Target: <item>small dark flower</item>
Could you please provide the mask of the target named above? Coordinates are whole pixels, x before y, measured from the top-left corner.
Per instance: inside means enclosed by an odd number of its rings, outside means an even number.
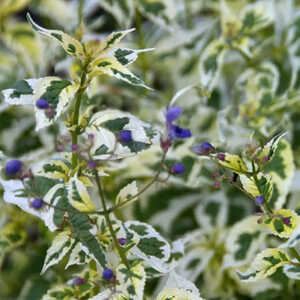
[[[286,225],[290,225],[291,224],[291,220],[290,219],[292,218],[288,217],[283,217],[285,218],[282,218],[283,223]]]
[[[118,240],[120,245],[122,245],[122,246],[126,244],[127,242],[126,238],[119,238]]]
[[[121,130],[119,133],[120,138],[123,142],[127,143],[131,141],[132,139],[132,134],[130,130]]]
[[[76,144],[72,144],[71,146],[71,150],[74,152],[78,151],[79,150],[79,146]]]
[[[214,184],[214,188],[218,189],[219,187],[220,189],[220,185],[221,185],[219,181],[215,181]]]
[[[12,176],[17,175],[18,171],[19,173],[22,168],[23,164],[20,160],[11,160],[7,162],[5,169],[5,174],[8,176]]]
[[[104,279],[108,281],[113,278],[114,274],[112,270],[108,268],[104,269],[102,274],[103,278]]]
[[[39,210],[43,207],[44,203],[43,199],[39,198],[35,198],[31,203],[30,205],[33,209],[38,210]]]
[[[170,172],[173,174],[183,174],[185,170],[184,167],[184,165],[180,163],[176,163],[171,167]]]
[[[264,197],[261,195],[260,196],[256,196],[255,199],[256,204],[258,205],[262,205],[265,201]]]
[[[211,153],[215,153],[215,148],[208,142],[204,142],[200,145],[201,146],[197,145],[193,147],[194,152],[198,155],[207,155]]]
[[[93,169],[97,168],[98,164],[96,161],[89,161],[88,163],[88,167],[91,169]]]
[[[48,109],[50,107],[49,103],[46,99],[42,98],[41,98],[37,100],[36,103],[37,108],[42,109]]]
[[[73,279],[73,285],[78,286],[83,284],[87,281],[85,279],[80,277],[77,277]]]
[[[264,158],[263,156],[263,162],[265,163],[269,161],[269,159],[266,155]]]
[[[53,108],[51,107],[47,108],[45,111],[45,115],[50,119],[52,119],[54,117],[55,113]]]
[[[222,161],[225,161],[225,154],[223,153],[218,153],[217,158]]]
[[[168,137],[172,140],[176,139],[177,138],[187,138],[191,137],[191,132],[189,129],[185,129],[173,124],[174,121],[178,119],[182,112],[182,108],[178,106],[173,106],[175,107],[168,107],[165,115],[166,119],[166,124],[168,135]]]
[[[166,151],[171,147],[172,143],[172,142],[169,137],[165,138],[163,136],[160,141],[160,145],[162,149],[162,150]]]

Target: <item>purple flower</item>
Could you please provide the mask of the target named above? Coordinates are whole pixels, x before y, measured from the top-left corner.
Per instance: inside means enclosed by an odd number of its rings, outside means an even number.
[[[17,174],[21,169],[23,165],[23,163],[19,160],[11,160],[7,162],[5,169],[5,174],[8,176],[13,176]]]
[[[71,150],[74,152],[78,151],[79,150],[79,146],[76,144],[72,144],[71,146]]]
[[[43,98],[41,98],[37,100],[36,103],[37,108],[42,109],[47,109],[49,108],[49,104],[47,100]]]
[[[89,161],[88,163],[88,167],[91,169],[95,169],[98,165],[99,164],[95,161]]]
[[[33,209],[38,210],[39,210],[43,207],[44,203],[44,201],[40,198],[35,198],[31,203],[30,205]]]
[[[193,147],[194,152],[198,155],[207,155],[211,153],[215,153],[215,148],[208,142],[204,142],[200,145],[197,145]]]
[[[283,223],[286,225],[290,225],[291,223],[291,217],[285,217],[283,218],[282,219]]]
[[[258,205],[262,205],[265,201],[264,197],[260,195],[261,196],[256,196],[255,199],[256,204]]]
[[[185,129],[173,124],[173,122],[177,120],[181,114],[182,112],[182,108],[178,106],[173,106],[175,107],[168,107],[165,115],[166,119],[166,123],[169,139],[173,140],[177,138],[187,138],[191,137],[191,132],[189,129]]]
[[[218,153],[217,158],[222,161],[226,161],[225,160],[226,157],[224,153]]]
[[[120,138],[123,142],[127,143],[131,141],[132,139],[132,134],[130,130],[121,130],[119,133]]]
[[[185,170],[184,167],[184,165],[180,163],[175,163],[171,168],[170,172],[173,174],[183,174]]]
[[[105,269],[104,270],[102,274],[103,278],[104,279],[108,281],[113,278],[114,274],[112,270],[108,268],[107,268]]]
[[[122,246],[126,244],[127,242],[126,238],[119,238],[118,240],[120,245],[122,245]]]
[[[77,277],[73,279],[73,285],[78,286],[83,284],[87,281],[83,278]]]

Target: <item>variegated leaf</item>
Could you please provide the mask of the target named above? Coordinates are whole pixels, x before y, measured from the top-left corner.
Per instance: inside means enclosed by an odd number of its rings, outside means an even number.
[[[42,27],[36,24],[32,19],[29,13],[28,12],[26,16],[33,29],[42,35],[46,36],[53,39],[62,46],[67,53],[72,56],[76,57],[80,59],[84,59],[86,57],[85,50],[83,46],[79,41],[65,33],[59,30],[49,30]]]
[[[146,261],[150,266],[158,271],[163,268],[164,263],[168,261],[170,257],[171,253],[171,249],[169,243],[153,228],[148,224],[136,221],[125,221],[125,227],[130,231],[136,234],[139,238],[138,244],[134,246],[131,250],[133,254]]]
[[[47,251],[47,253],[41,273],[42,274],[50,267],[59,262],[68,252],[71,248],[75,240],[71,238],[69,232],[63,231],[57,235],[53,241],[51,246],[50,247]]]
[[[68,191],[68,195],[69,203],[80,212],[94,211],[96,207],[90,197],[86,187],[77,177],[72,177],[66,186]]]
[[[203,53],[201,57],[199,68],[200,76],[200,81],[203,89],[210,93],[217,83],[223,60],[226,49],[226,44],[221,40],[214,40],[207,46]]]
[[[291,262],[291,264],[285,264],[283,268],[283,271],[286,276],[292,279],[299,280],[300,280],[300,268],[299,261],[298,261],[295,259],[294,258]]]
[[[65,267],[65,269],[73,265],[83,265],[87,264],[89,259],[85,252],[81,249],[81,245],[80,243],[76,243],[74,247],[74,244],[73,247],[70,252],[70,256],[67,264]]]
[[[91,66],[91,71],[90,76],[91,78],[105,74],[110,76],[115,77],[120,80],[124,81],[132,85],[140,86],[150,89],[145,84],[142,79],[139,78],[131,72],[123,65],[116,60],[118,59],[112,58],[100,58],[93,62]]]
[[[118,266],[116,273],[116,277],[120,284],[117,289],[116,294],[118,294],[120,298],[136,300],[142,299],[144,294],[144,288],[146,280],[146,275],[145,271],[141,262],[136,262],[129,272],[125,265]]]
[[[300,222],[300,216],[297,215],[294,211],[287,209],[278,209],[280,210],[275,210],[272,212],[272,216],[265,215],[262,220],[261,226],[262,226],[268,229],[273,234],[278,236],[282,238],[290,238],[293,233],[295,229],[299,226]]]
[[[267,249],[258,254],[255,258],[250,268],[247,272],[243,273],[238,273],[241,280],[245,282],[257,281],[257,280],[265,278],[272,275],[279,268],[290,262],[289,256],[283,251],[279,249],[273,248],[275,249]]]
[[[91,153],[94,159],[106,160],[108,159],[113,160],[127,157],[135,155],[139,152],[148,149],[151,145],[153,136],[150,134],[151,128],[148,124],[143,122],[131,114],[122,112],[117,110],[106,110],[94,114],[90,121],[90,125],[87,129],[87,133],[91,133],[95,136],[93,145],[91,149]],[[120,130],[130,130],[132,139],[130,141],[126,142],[120,139]]]
[[[226,242],[226,247],[227,253],[224,258],[223,265],[224,268],[233,267],[238,267],[242,266],[251,262],[254,256],[261,247],[265,238],[265,234],[261,232],[261,228],[257,221],[257,217],[251,216],[247,218],[236,223],[230,230],[227,237]]]
[[[99,0],[99,5],[114,16],[118,23],[125,28],[127,28],[130,24],[132,20],[132,18],[134,14],[134,1],[132,0]]]
[[[156,299],[157,300],[170,300],[168,299],[177,300],[203,300],[200,296],[196,295],[188,290],[181,288],[167,288],[160,292]]]
[[[238,155],[227,153],[225,153],[225,159],[224,161],[220,160],[217,162],[221,165],[227,169],[228,169],[238,174],[243,174],[248,172],[248,169],[245,163],[242,158]]]
[[[1,91],[4,95],[6,102],[12,105],[33,105],[35,109],[36,121],[36,130],[39,130],[52,124],[63,112],[74,96],[78,88],[78,85],[72,85],[72,83],[66,80],[62,80],[57,77],[46,77],[38,79],[31,79],[21,80],[16,83],[13,88]],[[36,102],[41,98],[46,99],[50,106],[50,110],[40,109],[36,106]]]
[[[272,179],[271,175],[266,175],[262,173],[258,173],[257,176],[257,180],[254,179],[254,177],[250,177],[242,174],[240,176],[240,180],[242,184],[244,190],[254,198],[258,196],[263,196],[266,201],[270,201],[268,200],[271,199],[273,190]]]
[[[131,203],[137,199],[138,198],[136,198],[131,201],[128,201],[139,192],[138,191],[136,184],[136,181],[133,181],[133,182],[127,185],[122,189],[121,189],[116,198],[116,205],[123,204],[121,203],[126,202],[126,206],[127,205]]]

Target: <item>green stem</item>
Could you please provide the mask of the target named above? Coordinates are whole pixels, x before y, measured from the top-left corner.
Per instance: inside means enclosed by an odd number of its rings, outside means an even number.
[[[109,212],[106,205],[105,200],[104,193],[101,185],[101,181],[99,176],[97,170],[94,170],[94,174],[96,181],[96,182],[98,189],[98,193],[100,198],[104,213],[104,216],[109,229],[110,233],[112,237],[117,250],[119,254],[123,264],[127,267],[128,270],[130,270],[130,265],[125,254],[118,241],[110,219]]]
[[[185,0],[185,7],[186,21],[186,25],[188,29],[192,29],[193,25],[192,13],[191,12],[190,0]]]
[[[162,171],[163,170],[164,162],[166,158],[167,153],[166,150],[163,154],[160,164],[160,167],[157,172],[154,176],[152,180],[147,184],[137,193],[129,199],[123,202],[108,209],[107,208],[107,213],[109,213],[109,214],[122,207],[135,199],[145,192],[148,189],[156,182],[157,182]],[[94,214],[105,215],[105,211],[93,211],[89,212],[84,212],[87,214]]]
[[[80,26],[82,24],[83,20],[83,11],[84,1],[82,0],[77,0],[79,1],[78,6],[78,26]]]
[[[140,13],[136,7],[135,13],[136,17],[136,25],[138,36],[138,42],[139,48],[143,49],[146,48],[146,44],[144,38],[142,27],[142,21]],[[143,77],[143,79],[146,83],[147,65],[148,67],[147,60],[147,59],[143,52],[139,54],[140,58],[142,67]]]
[[[78,126],[80,107],[83,93],[85,92],[86,86],[86,70],[87,64],[86,64],[83,69],[81,77],[80,86],[76,94],[76,97],[75,106],[72,124],[73,129],[72,134],[72,144],[74,145],[78,143],[78,137],[80,133],[78,131]],[[76,152],[72,152],[72,169],[74,170],[76,167],[78,163],[78,156]]]

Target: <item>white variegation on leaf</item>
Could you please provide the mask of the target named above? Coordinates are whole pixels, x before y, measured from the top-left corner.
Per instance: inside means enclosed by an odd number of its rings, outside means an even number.
[[[157,300],[170,300],[168,299],[177,300],[204,300],[199,296],[186,289],[180,288],[167,288],[160,292],[156,299]]]
[[[226,49],[226,44],[221,40],[214,40],[207,46],[202,55],[200,61],[199,69],[200,75],[200,81],[203,89],[207,91],[207,92],[211,92],[217,83]]]
[[[282,238],[290,238],[294,233],[296,229],[300,224],[300,216],[297,215],[293,210],[287,209],[280,209],[276,210],[273,210],[272,214],[274,215],[270,216],[266,215],[262,218],[261,226],[262,228],[264,227],[273,234]]]
[[[148,224],[137,221],[125,221],[125,227],[139,237],[139,242],[131,249],[131,253],[142,259],[146,262],[153,268],[159,271],[164,268],[164,264],[169,260],[171,253],[171,248],[169,244],[153,227]]]
[[[123,188],[121,189],[116,198],[115,204],[118,205],[123,203],[126,202],[126,206],[136,200],[138,199],[136,198],[131,201],[129,200],[138,193],[138,190],[136,185],[136,181],[133,181],[133,182],[127,185]]]
[[[100,6],[113,15],[119,24],[125,28],[127,28],[131,24],[134,13],[134,1],[132,0],[124,0],[120,1],[116,0],[98,0]]]
[[[243,160],[240,156],[235,154],[225,153],[225,159],[224,161],[220,160],[218,162],[220,165],[238,174],[243,174],[248,172],[248,170],[247,166]]]
[[[272,179],[271,175],[266,175],[261,172],[257,174],[257,180],[256,180],[252,177],[247,176],[242,174],[240,176],[240,180],[242,184],[243,189],[250,195],[255,198],[256,197],[262,195],[267,202],[271,199],[273,190]]]
[[[171,27],[176,14],[176,8],[174,0],[141,0],[139,1],[135,1],[137,7],[142,14],[147,18],[158,25],[170,30],[174,29]]]
[[[62,114],[74,96],[79,86],[66,80],[63,80],[58,77],[45,77],[38,79],[31,79],[21,80],[16,83],[14,87],[2,91],[6,102],[12,105],[31,105],[35,107],[36,125],[36,130],[39,130],[52,124]],[[36,102],[41,98],[47,100],[53,112],[53,116],[48,116],[46,109],[40,109],[36,106]]]
[[[70,233],[71,232],[63,231],[57,235],[53,241],[49,249],[48,247],[47,253],[41,273],[42,274],[50,267],[59,262],[68,252],[72,247],[72,246],[75,241],[75,240],[71,238]]]
[[[86,58],[85,50],[82,44],[77,40],[62,31],[58,30],[49,30],[42,27],[35,23],[32,19],[29,13],[28,12],[26,16],[33,29],[42,35],[53,39],[63,47],[66,52],[70,55],[80,59],[82,59]]]
[[[39,210],[32,208],[30,204],[30,200],[34,200],[26,197],[25,194],[23,197],[24,186],[20,180],[4,180],[0,178],[0,183],[4,189],[4,194],[3,198],[5,202],[17,205],[26,212],[36,216],[40,218],[44,221],[46,226],[52,231],[55,231],[57,228],[53,220],[55,209],[54,211],[54,207],[59,199],[59,198],[52,199],[52,206],[46,206]],[[52,195],[56,192],[53,190],[58,190],[61,186],[57,185],[50,189],[48,193]],[[45,202],[49,199],[46,193],[45,198]]]
[[[146,280],[146,273],[143,266],[142,262],[139,262],[130,269],[131,273],[130,274],[128,270],[125,265],[119,265],[116,272],[116,277],[120,284],[118,285],[116,293],[122,298],[123,296],[125,299],[129,298],[133,300],[138,300],[143,298],[144,292],[144,288]]]
[[[292,259],[292,264],[285,264],[283,268],[283,271],[286,276],[292,279],[299,280],[300,280],[300,268],[299,261],[296,259]]]
[[[153,132],[149,124],[143,122],[133,115],[116,110],[108,109],[94,114],[87,129],[88,134],[94,134],[94,143],[91,149],[91,153],[94,159],[105,160],[113,160],[127,157],[135,155],[139,152],[149,148],[152,142],[152,134]],[[127,142],[123,141],[120,137],[120,131],[128,129],[131,133],[132,140]]]
[[[290,260],[289,256],[282,250],[274,248],[275,249],[267,249],[258,254],[255,258],[248,271],[244,273],[237,273],[242,281],[247,282],[256,281],[267,277],[272,275],[279,268],[285,265],[285,264],[289,264]]]
[[[73,265],[84,265],[88,264],[89,258],[82,249],[80,243],[77,243],[74,248],[71,249],[70,256],[67,264],[65,267],[65,269]]]
[[[287,196],[290,190],[295,171],[294,158],[292,149],[290,143],[285,140],[286,139],[281,139],[279,142],[272,160],[264,166],[264,172],[268,174],[272,177],[273,191],[273,195],[271,199],[271,207],[277,209],[282,208],[284,204]]]
[[[86,187],[83,182],[79,180],[77,176],[70,178],[70,180],[66,186],[68,193],[68,197],[69,203],[79,211],[82,212],[89,212],[94,211],[96,207],[91,198],[88,192]]]
[[[224,258],[223,264],[223,268],[234,267],[239,267],[250,263],[253,259],[255,255],[262,248],[266,234],[262,232],[261,227],[258,223],[256,216],[251,216],[234,224],[234,225],[230,230],[227,237],[226,242],[226,247],[227,253]]]

